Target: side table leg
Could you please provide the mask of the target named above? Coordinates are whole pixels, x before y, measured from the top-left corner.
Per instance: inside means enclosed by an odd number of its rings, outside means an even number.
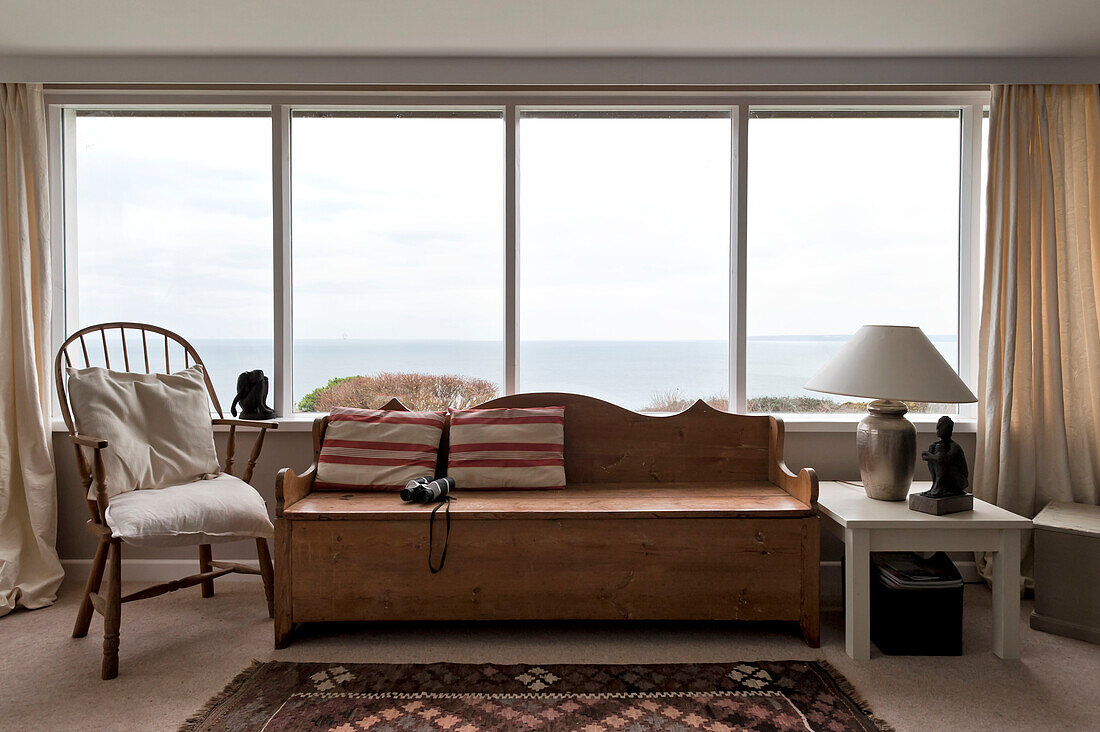
[[[993,554],[992,569],[993,650],[994,654],[1003,659],[1015,659],[1020,657],[1020,553],[1021,531],[1012,529],[1001,530],[999,550]]]
[[[865,660],[870,658],[870,606],[869,535],[867,531],[845,529],[845,648],[848,655],[854,659]]]

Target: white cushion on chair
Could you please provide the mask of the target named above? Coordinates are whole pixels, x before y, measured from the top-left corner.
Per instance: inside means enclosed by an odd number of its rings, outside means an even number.
[[[173,374],[150,374],[114,371],[98,367],[68,370],[69,398],[78,432],[107,440],[110,446],[103,451],[108,497],[136,489],[152,489],[191,481],[220,470],[214,445],[208,392],[202,366],[196,365]],[[94,482],[87,498],[94,500],[96,496]]]
[[[252,486],[233,476],[223,473],[213,478],[156,489],[126,492],[111,498],[106,514],[106,521],[114,537],[134,546],[166,546],[214,543],[253,537],[268,538],[273,537],[273,528],[263,499]]]

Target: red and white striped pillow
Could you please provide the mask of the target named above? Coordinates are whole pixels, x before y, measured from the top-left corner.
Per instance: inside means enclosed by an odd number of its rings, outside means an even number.
[[[564,407],[522,409],[514,408],[451,411],[447,474],[455,479],[457,489],[564,488],[566,482],[564,466]]]
[[[400,491],[410,481],[418,477],[434,475],[439,447],[445,420],[445,413],[335,408],[330,415],[319,458],[314,488],[320,490],[361,490]]]

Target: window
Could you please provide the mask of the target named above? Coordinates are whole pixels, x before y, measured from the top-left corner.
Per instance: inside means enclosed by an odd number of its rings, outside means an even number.
[[[294,403],[303,411],[326,411],[336,405],[374,407],[398,396],[410,407],[436,408],[480,403],[500,393],[503,381],[503,244],[504,168],[503,121],[500,113],[396,114],[300,112],[294,115],[292,127],[294,322]],[[442,390],[454,397],[441,401],[432,395]]]
[[[51,198],[63,265],[55,268],[55,287],[67,295],[55,333],[103,321],[134,320],[162,324],[189,339],[206,360],[223,404],[232,400],[237,373],[261,367],[272,378],[270,402],[286,415],[345,406],[378,406],[396,397],[412,408],[467,407],[511,391],[579,391],[640,412],[678,412],[700,399],[720,409],[745,412],[861,412],[864,400],[807,392],[803,383],[864,323],[918,324],[966,379],[976,379],[977,304],[982,271],[971,272],[983,239],[988,118],[977,128],[990,95],[965,89],[908,92],[493,90],[456,90],[187,92],[187,104],[150,106],[146,91],[52,90],[47,95],[51,124],[51,170],[63,195]],[[913,405],[913,411],[955,412],[955,405]],[[971,175],[977,145],[983,146],[981,176]],[[972,217],[981,185],[983,216]]]
[[[634,410],[679,411],[701,398],[726,409],[729,392],[730,113],[615,113],[531,113],[520,118],[520,390],[525,391],[567,391],[596,396]]]
[[[866,405],[857,400],[805,391],[801,386],[862,324],[919,325],[954,368],[958,365],[960,115],[956,112],[903,112],[841,113],[762,111],[752,115],[749,133],[747,331],[747,393],[749,411],[863,411]],[[916,405],[914,409],[944,411],[944,405]]]
[[[92,112],[74,114],[70,149],[75,155],[75,185],[65,190],[69,205],[75,204],[75,228],[69,220],[70,235],[77,234],[77,321],[69,329],[109,321],[137,321],[160,325],[176,332],[193,344],[206,364],[223,407],[227,408],[235,394],[236,376],[242,371],[261,368],[272,374],[271,120],[266,113],[249,115],[233,112]]]

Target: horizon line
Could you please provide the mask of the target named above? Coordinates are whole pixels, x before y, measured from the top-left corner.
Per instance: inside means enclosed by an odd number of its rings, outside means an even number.
[[[728,339],[620,339],[598,338],[526,338],[517,342],[575,343],[579,342],[602,343],[726,343]],[[318,341],[356,341],[424,343],[429,342],[470,343],[504,343],[503,339],[423,338],[402,338],[396,337],[380,338],[358,337],[321,337],[319,338],[294,338],[293,342]],[[746,340],[785,339],[812,340],[850,338],[853,334],[771,334],[746,336]],[[197,341],[237,341],[272,342],[274,338],[234,337],[202,337],[191,339]],[[958,339],[957,334],[945,334],[925,333],[929,339]]]

